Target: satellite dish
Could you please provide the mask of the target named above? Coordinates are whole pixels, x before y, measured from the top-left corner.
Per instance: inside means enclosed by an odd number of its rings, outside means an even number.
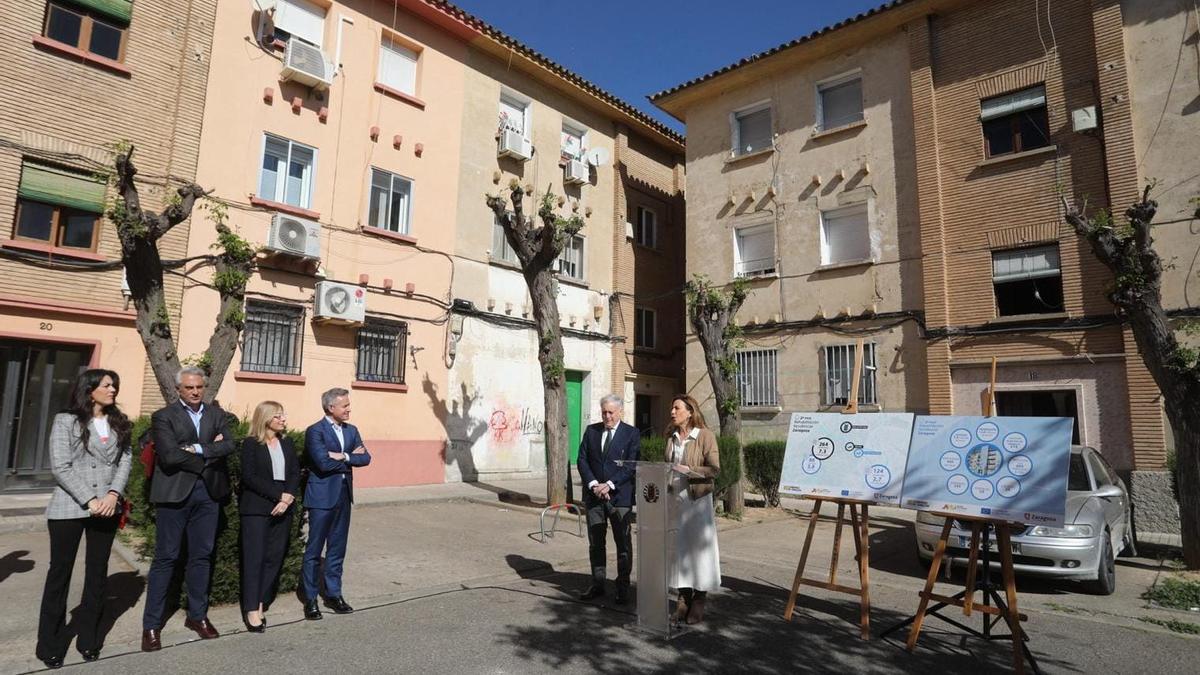
[[[585,154],[585,158],[588,164],[594,167],[599,167],[604,165],[610,160],[610,153],[605,147],[597,147],[590,150]]]
[[[250,0],[250,4],[256,9],[264,13],[275,9],[276,4],[276,0]]]

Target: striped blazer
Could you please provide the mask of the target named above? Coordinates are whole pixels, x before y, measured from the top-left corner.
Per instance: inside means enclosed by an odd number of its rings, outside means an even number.
[[[131,467],[132,452],[130,447],[119,448],[114,434],[105,443],[92,429],[85,448],[81,440],[81,430],[77,419],[71,413],[59,413],[54,417],[50,437],[50,456],[52,473],[57,483],[47,509],[47,519],[53,520],[89,518],[90,513],[86,505],[93,498],[102,499],[110,489],[123,495]]]

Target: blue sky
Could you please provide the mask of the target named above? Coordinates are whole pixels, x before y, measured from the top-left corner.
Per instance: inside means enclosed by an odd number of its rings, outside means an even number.
[[[455,4],[626,101],[680,132],[683,126],[649,103],[645,96],[657,92],[885,3],[881,0],[729,0],[452,0]]]

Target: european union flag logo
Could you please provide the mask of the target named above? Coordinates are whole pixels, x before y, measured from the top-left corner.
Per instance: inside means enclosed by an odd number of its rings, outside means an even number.
[[[981,514],[986,515],[990,515],[992,510],[988,507],[984,507],[982,508],[981,509]]]
[[[850,491],[848,490],[842,490],[841,493],[842,496],[848,496]]]

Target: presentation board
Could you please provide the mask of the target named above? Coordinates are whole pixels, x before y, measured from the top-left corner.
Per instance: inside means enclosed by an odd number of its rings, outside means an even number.
[[[1037,417],[917,416],[913,428],[901,503],[903,507],[944,513],[980,516],[1030,524],[1062,526],[1064,518],[1073,423],[1071,418]]]
[[[914,415],[910,413],[866,413],[856,414],[795,412],[791,415],[779,491],[781,495],[852,499],[892,505],[899,505]]]

